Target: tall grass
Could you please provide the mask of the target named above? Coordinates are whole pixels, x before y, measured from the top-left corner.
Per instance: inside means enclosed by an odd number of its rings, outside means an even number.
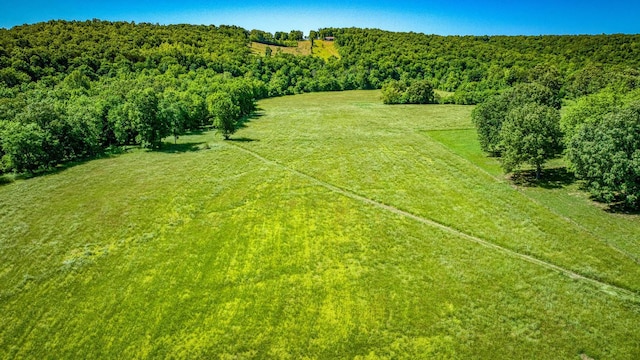
[[[478,157],[472,134],[444,129],[469,129],[469,106],[382,106],[378,91],[302,95],[261,101],[262,114],[234,136],[245,141],[224,142],[211,133],[181,137],[181,143],[162,152],[136,151],[75,166],[55,174],[0,185],[0,358],[149,358],[549,358],[636,358],[640,350],[640,305],[638,298],[584,281],[473,242],[461,236],[342,194],[320,182],[397,208],[584,275],[635,292],[639,289],[638,263],[612,248],[612,244],[637,257],[639,244],[630,237],[640,229],[638,218],[604,213],[571,188],[515,188]],[[600,222],[606,223],[606,229],[596,232]]]

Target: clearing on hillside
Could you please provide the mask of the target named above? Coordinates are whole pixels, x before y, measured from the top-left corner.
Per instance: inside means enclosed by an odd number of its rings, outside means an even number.
[[[253,53],[258,55],[265,56],[267,47],[271,48],[272,52],[274,55],[279,52],[286,53],[294,55],[311,55],[311,41],[298,41],[298,47],[290,47],[273,45],[269,45],[261,43],[255,42],[251,42],[251,49]]]
[[[471,107],[447,105],[382,105],[379,91],[306,94],[260,101],[260,114],[226,142],[211,132],[181,137],[177,145],[166,144],[162,152],[135,151],[70,167],[61,172],[0,185],[0,358],[109,358],[177,357],[182,358],[581,358],[635,359],[640,352],[640,270],[639,217],[606,213],[594,206],[574,184],[559,181],[548,188],[514,187],[502,177],[494,160],[482,157],[470,119]]]
[[[340,59],[340,55],[335,45],[334,41],[318,40],[314,40],[313,54],[326,60],[333,57]]]
[[[273,54],[280,52],[289,54],[302,56],[305,55],[314,55],[326,60],[332,57],[341,58],[335,46],[333,41],[318,40],[314,40],[314,45],[312,50],[311,45],[311,41],[298,41],[298,47],[290,47],[271,45],[255,42],[251,42],[251,49],[254,54],[265,56],[267,47],[271,49]]]

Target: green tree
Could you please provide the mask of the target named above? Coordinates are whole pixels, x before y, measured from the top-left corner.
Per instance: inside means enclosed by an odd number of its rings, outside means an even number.
[[[536,82],[548,88],[559,98],[561,97],[561,90],[564,84],[564,79],[561,73],[556,66],[550,65],[536,65],[531,71],[529,75],[529,80],[532,82]]]
[[[304,40],[304,35],[302,31],[298,30],[291,30],[288,37],[289,40],[298,41],[300,41]]]
[[[571,80],[567,87],[571,95],[577,97],[595,93],[607,86],[608,77],[605,74],[605,70],[602,66],[589,64],[575,72],[570,78]]]
[[[435,94],[433,88],[432,84],[427,80],[419,80],[411,82],[406,91],[406,103],[411,104],[432,104],[436,102]]]
[[[384,104],[428,104],[435,103],[436,101],[435,93],[431,84],[428,80],[417,80],[411,81],[399,80],[389,80],[382,87],[382,99]]]
[[[2,167],[6,172],[13,171],[20,173],[23,172],[33,172],[39,169],[48,167],[51,163],[50,155],[46,151],[48,144],[52,142],[51,135],[42,129],[38,124],[34,123],[23,124],[16,122],[7,122],[3,128],[3,132],[0,136],[2,140],[2,147],[4,154],[2,158]]]
[[[62,83],[64,87],[73,92],[85,93],[89,89],[91,85],[90,83],[90,79],[79,70],[74,70],[68,75],[67,75]]]
[[[563,109],[563,114],[561,120],[561,127],[565,135],[567,142],[572,138],[574,134],[581,124],[588,123],[593,123],[598,121],[606,114],[611,112],[618,107],[622,105],[623,100],[621,94],[611,89],[604,89],[596,93],[581,97],[574,102]]]
[[[562,135],[559,124],[559,111],[551,107],[534,103],[529,103],[524,105],[516,107],[509,112],[500,130],[500,140],[502,151],[501,163],[506,172],[510,172],[525,163],[536,167],[536,179],[540,178],[542,166],[546,161],[559,155],[562,151]]]
[[[42,143],[42,149],[47,155],[47,163],[42,165],[44,168],[69,159],[73,158],[73,152],[68,145],[71,134],[63,109],[65,103],[55,98],[56,93],[50,92],[43,93],[36,91],[31,93],[23,110],[15,116],[14,120],[25,125],[33,123],[46,134]]]
[[[186,119],[187,115],[185,110],[180,106],[181,104],[179,96],[175,91],[167,90],[164,93],[158,104],[158,115],[164,126],[168,126],[170,134],[174,137],[174,143],[177,143],[178,137],[184,133],[186,125]]]
[[[163,122],[158,112],[158,98],[154,89],[149,88],[135,93],[134,98],[135,108],[129,114],[132,118],[132,122],[138,127],[138,142],[145,147],[158,148],[161,146],[163,138],[169,135],[169,124]]]
[[[478,139],[483,150],[493,155],[500,155],[502,150],[500,140],[500,133],[502,125],[508,113],[515,108],[531,102],[557,109],[559,109],[560,105],[559,101],[549,88],[537,83],[524,83],[515,86],[506,90],[497,96],[491,97],[483,103],[478,105],[472,112],[472,119],[476,127],[478,134]]]
[[[472,112],[472,118],[478,134],[478,139],[482,150],[496,156],[500,154],[500,131],[509,107],[509,103],[504,96],[494,96],[474,108]]]
[[[128,102],[117,104],[107,109],[107,115],[108,123],[112,124],[114,136],[117,144],[120,145],[124,145],[135,144],[137,134],[137,130],[128,115],[129,109],[133,106]]]
[[[636,102],[624,108],[617,110],[603,116],[597,121],[586,122],[580,125],[574,135],[567,144],[567,155],[571,168],[575,173],[577,177],[584,180],[588,189],[595,198],[608,203],[617,202],[623,202],[626,206],[636,209],[640,208],[640,102]]]
[[[186,130],[193,130],[201,128],[209,123],[209,113],[207,107],[206,98],[194,91],[183,91],[179,93],[179,101],[184,112],[185,120],[184,126]]]
[[[382,99],[384,104],[400,104],[404,103],[404,93],[406,89],[399,81],[393,80],[387,82],[383,85],[381,90],[382,94]]]
[[[253,89],[249,82],[243,79],[244,80],[236,80],[230,81],[226,87],[226,91],[230,96],[233,103],[239,106],[240,110],[240,116],[246,116],[255,110],[255,98],[253,93]]]
[[[76,158],[95,155],[100,151],[101,145],[102,126],[103,126],[101,115],[98,107],[93,100],[86,96],[80,96],[72,99],[67,106],[66,125],[66,136],[60,140],[62,141],[68,158]]]
[[[240,115],[240,107],[233,102],[232,98],[229,94],[222,92],[217,92],[207,97],[209,111],[213,120],[213,125],[223,136],[225,140],[228,140],[233,133],[237,130],[238,122]]]
[[[7,85],[5,86],[11,87],[25,83],[29,82],[31,79],[28,75],[22,72],[18,71],[11,67],[9,67],[0,69],[0,81]]]

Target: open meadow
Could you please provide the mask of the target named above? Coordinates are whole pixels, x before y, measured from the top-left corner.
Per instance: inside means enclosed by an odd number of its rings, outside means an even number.
[[[383,105],[378,90],[307,94],[261,100],[258,113],[227,142],[213,132],[187,135],[155,152],[136,150],[71,166],[55,173],[0,185],[0,358],[292,358],[416,359],[425,358],[638,359],[640,348],[640,216],[606,212],[555,168],[540,186],[516,185],[504,177],[497,161],[480,152],[470,116],[472,107],[455,105]]]

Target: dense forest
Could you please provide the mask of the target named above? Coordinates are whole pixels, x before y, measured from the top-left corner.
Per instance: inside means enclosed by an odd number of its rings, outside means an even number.
[[[302,31],[270,33],[231,26],[161,25],[93,20],[81,22],[54,21],[0,30],[0,172],[34,172],[70,161],[93,156],[128,145],[161,148],[163,139],[211,125],[229,137],[240,120],[252,113],[257,99],[307,92],[382,88],[388,103],[430,103],[483,104],[473,113],[483,148],[494,155],[512,154],[504,169],[512,170],[524,162],[541,168],[541,161],[565,151],[573,171],[588,183],[596,197],[609,202],[623,201],[632,206],[638,206],[640,163],[637,90],[640,86],[640,35],[522,36],[444,36],[350,28],[326,28],[310,32],[311,39],[332,36],[341,57],[326,60],[313,56],[296,56],[279,52],[256,55],[249,50],[251,41],[290,46],[303,39]],[[553,151],[535,160],[506,151],[509,142],[521,121],[528,113],[519,108],[524,106],[539,115],[540,124],[550,119],[560,124],[554,136],[563,140],[552,144]],[[594,174],[596,157],[603,164],[619,161],[617,175],[602,175],[606,167]],[[453,94],[442,98],[433,95],[433,88]],[[562,103],[567,105],[562,121],[556,112]],[[624,144],[615,143],[618,135],[626,137]],[[618,126],[621,133],[610,133]]]

